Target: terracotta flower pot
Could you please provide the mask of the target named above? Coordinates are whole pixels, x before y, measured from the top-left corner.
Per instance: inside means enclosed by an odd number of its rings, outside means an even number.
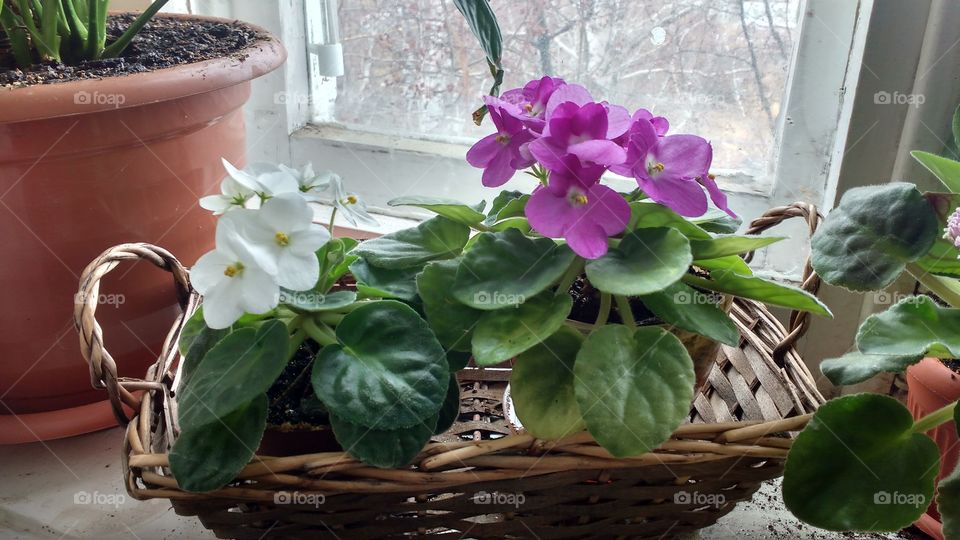
[[[287,56],[278,39],[271,37],[229,57],[126,76],[0,90],[0,281],[4,286],[0,326],[0,445],[69,436],[111,426],[114,420],[101,391],[91,388],[85,364],[77,353],[71,327],[71,302],[80,272],[103,248],[123,242],[150,242],[166,246],[189,264],[213,245],[215,219],[197,205],[198,197],[215,192],[224,173],[221,156],[239,165],[245,163],[245,134],[242,107],[249,97],[251,80],[277,68]],[[176,309],[170,280],[141,264],[101,289],[100,301],[117,307],[97,312],[122,376],[142,377],[148,365],[154,362]]]
[[[947,367],[939,359],[927,358],[907,370],[908,393],[907,400],[908,406],[914,418],[918,419],[955,401],[960,399],[960,376]],[[960,458],[960,448],[956,426],[952,421],[926,433],[934,439],[941,451],[941,466],[938,481],[954,470]],[[923,531],[937,540],[943,540],[940,516],[934,503],[916,524]]]

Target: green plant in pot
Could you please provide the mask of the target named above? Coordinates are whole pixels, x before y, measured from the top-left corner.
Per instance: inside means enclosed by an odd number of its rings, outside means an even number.
[[[185,358],[178,385],[180,434],[171,451],[170,464],[181,488],[206,492],[230,482],[255,453],[274,407],[287,398],[288,381],[309,381],[295,406],[323,413],[343,449],[365,463],[380,467],[408,467],[432,436],[449,428],[460,410],[456,374],[471,360],[481,367],[516,359],[510,386],[516,411],[528,433],[549,441],[585,430],[615,457],[641,455],[658,447],[687,419],[695,388],[695,362],[673,330],[693,333],[715,342],[738,344],[738,331],[712,294],[737,296],[829,316],[827,308],[805,291],[756,277],[739,256],[780,239],[730,234],[738,225],[710,174],[712,146],[699,136],[667,134],[666,119],[595,100],[584,87],[546,76],[484,102],[496,131],[470,148],[466,160],[483,170],[484,185],[497,188],[522,170],[540,181],[532,195],[502,190],[489,207],[433,198],[401,198],[390,204],[418,206],[438,214],[420,225],[362,242],[333,237],[321,225],[312,223],[307,201],[330,189],[339,215],[365,219],[360,199],[344,190],[336,175],[290,170],[231,171],[220,195],[202,202],[219,213],[216,250],[202,257],[191,270],[191,282],[203,296],[202,314],[192,317],[180,341]],[[605,185],[600,176],[610,169],[635,177],[638,188],[621,194]],[[707,211],[710,197],[720,210]]]
[[[883,290],[906,271],[950,308],[928,296],[909,297],[862,322],[856,337],[857,351],[822,362],[823,373],[837,385],[855,384],[883,372],[900,372],[928,357],[954,359],[960,356],[960,265],[957,252],[960,241],[960,162],[917,150],[912,155],[944,183],[945,193],[922,193],[911,183],[896,183],[852,189],[845,194],[813,238],[813,267],[825,281],[856,291]],[[870,393],[840,397],[823,405],[793,445],[786,464],[783,491],[786,504],[795,515],[813,525],[832,530],[891,531],[906,527],[919,518],[935,498],[943,521],[943,536],[950,540],[960,539],[960,470],[941,470],[939,450],[926,433],[940,426],[960,425],[960,411],[954,401],[915,420],[908,409],[894,398]]]

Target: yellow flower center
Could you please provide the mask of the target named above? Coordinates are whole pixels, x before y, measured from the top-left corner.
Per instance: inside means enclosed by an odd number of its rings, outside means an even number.
[[[707,176],[708,176],[710,180],[714,180],[716,179],[716,175],[712,174],[708,174]]]
[[[290,241],[289,237],[286,233],[282,232],[277,232],[275,235],[275,240],[277,244],[284,247],[288,245]]]
[[[532,103],[528,103],[523,106],[524,110],[529,113],[530,112],[533,110],[533,105]]]
[[[577,189],[573,189],[568,193],[567,197],[570,204],[575,207],[585,206],[589,201],[587,194]]]
[[[226,267],[224,271],[224,275],[228,277],[232,278],[242,273],[244,269],[244,265],[239,261]]]
[[[654,172],[658,172],[656,173],[662,172],[665,168],[664,164],[659,162],[650,167],[649,172],[653,173]]]
[[[346,204],[353,205],[358,203],[358,198],[354,195],[350,195],[345,198],[343,202]]]
[[[510,137],[508,135],[498,134],[495,139],[498,143],[505,144],[506,144],[510,141]]]

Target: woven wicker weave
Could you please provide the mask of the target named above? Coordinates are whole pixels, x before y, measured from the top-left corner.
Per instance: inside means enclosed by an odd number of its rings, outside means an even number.
[[[788,332],[761,304],[736,299],[731,314],[742,334],[740,347],[723,347],[706,382],[692,405],[690,422],[680,427],[670,440],[650,454],[626,459],[613,458],[585,432],[551,444],[510,430],[500,402],[510,369],[469,369],[461,374],[462,399],[460,419],[448,432],[428,444],[410,469],[386,470],[369,467],[340,452],[282,457],[256,456],[232,484],[213,493],[197,494],[181,491],[168,469],[168,451],[176,437],[177,341],[183,323],[200,301],[189,285],[188,274],[168,251],[145,244],[124,244],[106,251],[83,271],[80,290],[84,302],[76,305],[75,316],[83,354],[90,364],[93,385],[107,389],[118,420],[127,427],[122,460],[128,494],[137,499],[169,498],[178,514],[195,515],[221,538],[373,539],[416,535],[449,538],[666,538],[711,525],[739,501],[750,498],[761,482],[781,475],[792,433],[804,426],[823,399],[793,345],[806,329],[809,316],[794,312]],[[145,259],[173,274],[183,312],[168,335],[162,354],[143,380],[118,379],[115,363],[103,345],[103,335],[94,317],[100,279],[123,260]],[[773,209],[750,226],[754,234],[791,217],[804,217],[813,231],[819,221],[815,207],[801,203]],[[815,293],[820,281],[807,265],[804,274],[804,288]],[[284,504],[291,499],[309,504]]]

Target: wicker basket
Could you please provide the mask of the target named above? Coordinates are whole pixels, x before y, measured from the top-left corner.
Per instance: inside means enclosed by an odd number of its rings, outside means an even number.
[[[106,251],[83,271],[80,291],[89,302],[76,305],[75,316],[83,354],[89,362],[94,385],[107,389],[118,420],[127,428],[122,458],[127,492],[136,499],[168,498],[180,515],[195,515],[220,538],[255,539],[267,538],[366,539],[418,536],[452,538],[578,538],[601,537],[666,538],[711,525],[741,501],[750,498],[761,482],[780,476],[793,432],[803,427],[823,398],[793,345],[809,325],[807,314],[793,313],[788,332],[761,304],[736,299],[730,313],[743,335],[739,348],[723,346],[707,379],[693,403],[689,421],[655,452],[627,459],[613,458],[585,432],[551,444],[509,429],[501,402],[510,369],[469,369],[463,372],[460,421],[425,447],[411,468],[388,471],[367,466],[340,452],[282,457],[255,456],[233,483],[213,493],[198,494],[182,491],[168,469],[168,452],[177,435],[177,339],[184,323],[200,301],[189,285],[187,270],[167,251],[147,244],[125,244]],[[161,355],[142,380],[120,379],[94,316],[101,278],[121,261],[144,259],[173,274],[183,312],[169,334]],[[771,210],[752,224],[750,232],[757,233],[788,218],[804,217],[813,230],[819,221],[815,207],[800,203]],[[820,282],[807,264],[803,287],[815,293]]]

